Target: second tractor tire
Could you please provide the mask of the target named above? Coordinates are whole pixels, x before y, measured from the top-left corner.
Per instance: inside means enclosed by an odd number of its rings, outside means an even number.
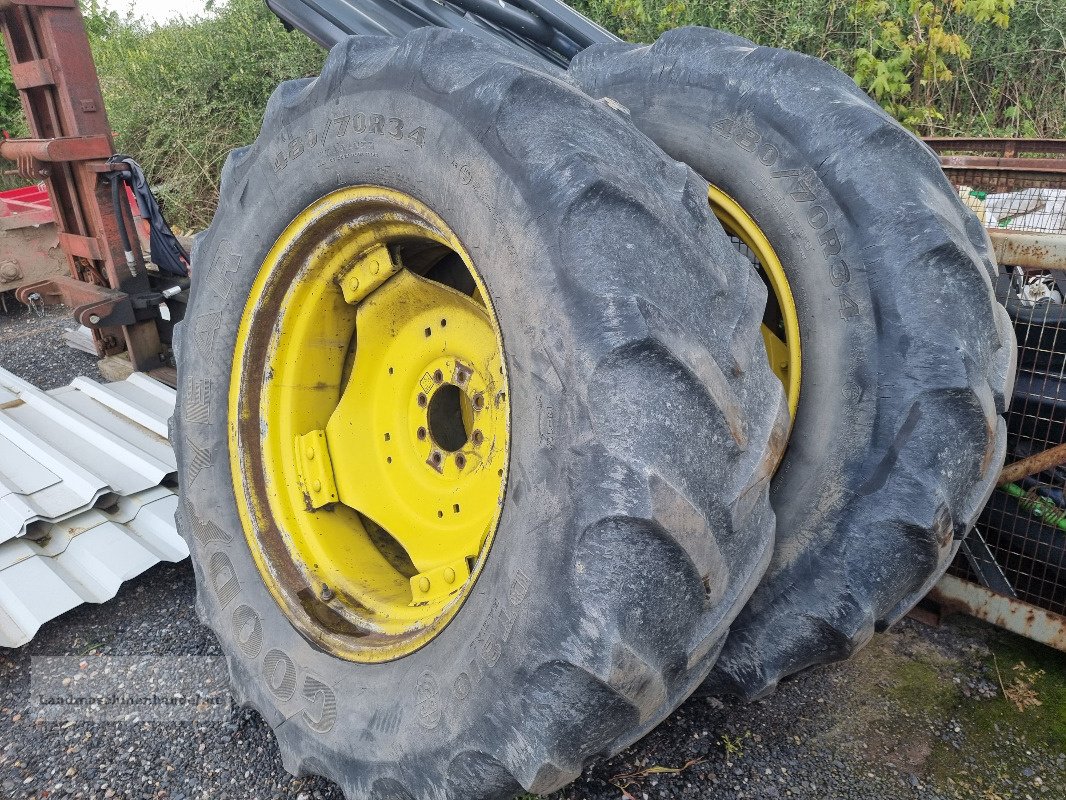
[[[1005,445],[1004,407],[1013,382],[1015,345],[1010,323],[993,294],[994,260],[986,233],[947,182],[933,153],[870,100],[848,77],[816,58],[766,47],[714,29],[686,28],[666,32],[653,46],[595,45],[576,56],[569,71],[590,96],[615,100],[636,126],[671,156],[687,164],[741,205],[773,246],[787,276],[798,318],[802,377],[788,450],[774,478],[771,495],[778,519],[778,542],[768,574],[736,624],[707,688],[752,698],[767,693],[782,678],[812,665],[845,658],[910,609],[944,570],[987,499],[1003,461]]]

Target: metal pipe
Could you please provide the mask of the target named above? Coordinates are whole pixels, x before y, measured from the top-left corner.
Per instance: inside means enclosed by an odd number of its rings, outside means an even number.
[[[1012,463],[1004,467],[1000,474],[999,485],[1011,484],[1031,475],[1046,471],[1062,465],[1066,460],[1066,443],[1062,443],[1049,449]]]

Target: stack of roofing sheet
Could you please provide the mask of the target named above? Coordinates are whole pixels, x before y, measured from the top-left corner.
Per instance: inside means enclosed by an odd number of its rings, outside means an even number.
[[[159,561],[178,561],[188,555],[187,547],[176,532],[173,518],[177,500],[172,488],[176,462],[167,437],[167,422],[174,409],[174,390],[138,372],[125,381],[105,385],[80,377],[69,386],[45,392],[0,368],[0,646],[15,647],[29,641],[44,622],[83,602],[102,602],[114,596],[121,584]]]

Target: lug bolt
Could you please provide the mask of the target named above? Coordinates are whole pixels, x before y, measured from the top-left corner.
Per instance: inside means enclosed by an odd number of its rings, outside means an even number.
[[[435,465],[439,465],[442,461],[442,454],[438,451],[432,452],[431,459]]]
[[[322,601],[327,602],[334,598],[334,593],[332,589],[327,585],[323,583],[320,593],[320,597]]]
[[[461,453],[457,453],[455,457],[455,461],[457,468],[461,470],[465,467],[466,463],[466,457]]]
[[[423,593],[428,593],[431,585],[430,580],[426,577],[421,577],[419,581],[419,590]]]
[[[434,372],[433,377],[434,381],[439,384],[443,382],[443,372],[439,369]]]
[[[484,437],[480,430],[476,430],[472,432],[471,440],[475,446],[479,446],[483,443]]]
[[[417,429],[416,436],[421,441],[426,439],[427,433],[426,429],[424,427],[420,427]]]
[[[472,400],[472,404],[474,409],[479,411],[484,408],[485,401],[484,400],[484,394],[479,392],[473,396]]]
[[[427,404],[427,396],[423,393],[419,393],[417,400],[419,406],[424,408]]]

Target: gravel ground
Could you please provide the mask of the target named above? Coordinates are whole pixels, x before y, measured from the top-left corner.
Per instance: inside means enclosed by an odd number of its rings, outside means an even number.
[[[82,375],[99,379],[95,356],[70,349],[61,337],[65,329],[77,327],[65,306],[50,307],[39,313],[31,311],[9,296],[7,301],[8,311],[0,310],[0,366],[46,390],[67,384],[76,377]]]
[[[1066,792],[1066,657],[966,618],[952,617],[935,629],[908,620],[876,640],[849,663],[814,669],[785,684],[771,697],[750,705],[704,698],[692,699],[645,739],[616,758],[595,765],[579,782],[553,796],[553,800],[650,800],[660,798],[961,798],[988,800],[1062,800]],[[193,608],[195,588],[189,563],[158,566],[126,585],[115,600],[101,606],[85,605],[46,625],[31,644],[17,650],[0,650],[0,798],[198,798],[340,800],[340,790],[322,778],[292,778],[283,769],[271,732],[254,712],[230,708],[215,722],[42,722],[30,700],[30,659],[45,656],[77,656],[88,665],[102,656],[219,656],[215,637],[198,623]],[[60,310],[40,318],[23,312],[0,316],[0,365],[42,386],[61,385],[79,373],[96,376],[94,360],[53,341],[69,322]],[[1004,697],[1005,691],[1023,707],[1021,711]]]

